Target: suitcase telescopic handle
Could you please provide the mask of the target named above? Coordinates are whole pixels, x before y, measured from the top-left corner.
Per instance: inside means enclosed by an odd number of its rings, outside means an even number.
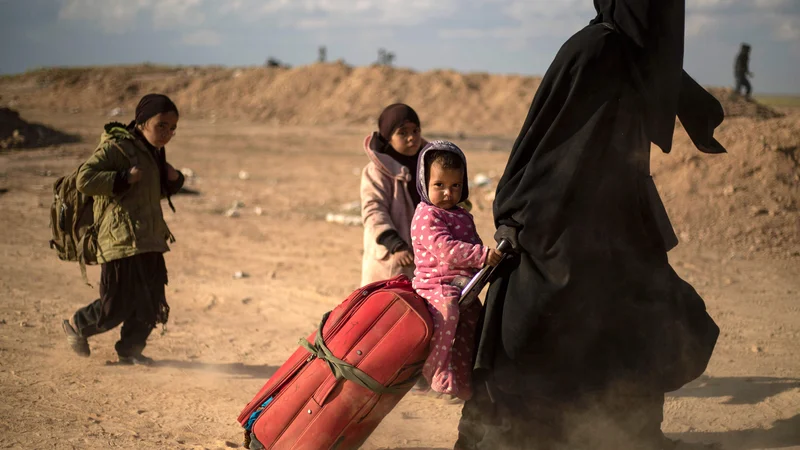
[[[508,251],[513,247],[510,241],[506,239],[502,239],[497,246],[497,250],[503,253],[503,257],[497,266],[484,266],[467,284],[463,289],[461,293],[461,297],[459,301],[459,305],[466,305],[477,299],[477,296],[486,284],[497,267],[507,255]]]

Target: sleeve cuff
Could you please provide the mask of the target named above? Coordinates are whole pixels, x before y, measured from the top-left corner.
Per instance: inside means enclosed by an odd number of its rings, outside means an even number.
[[[127,179],[128,174],[128,170],[121,170],[116,173],[113,184],[112,192],[114,195],[118,195],[124,192],[129,189],[130,185]]]

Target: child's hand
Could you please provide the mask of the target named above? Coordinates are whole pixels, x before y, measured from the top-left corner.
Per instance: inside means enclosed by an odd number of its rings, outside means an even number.
[[[128,175],[127,180],[129,184],[133,184],[136,183],[141,180],[142,176],[142,171],[137,167],[139,166],[133,166],[129,171]]]
[[[406,250],[402,250],[394,253],[390,257],[393,263],[402,266],[409,266],[413,264],[414,260],[413,255],[410,251]]]
[[[167,174],[169,182],[170,181],[175,181],[179,179],[179,174],[177,170],[171,165],[168,163],[166,163]]]
[[[496,249],[490,249],[487,256],[486,261],[486,265],[494,267],[502,260],[503,254]]]

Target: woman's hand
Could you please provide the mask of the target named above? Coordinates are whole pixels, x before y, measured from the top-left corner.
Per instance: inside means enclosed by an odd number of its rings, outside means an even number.
[[[498,244],[504,239],[508,241],[511,245],[511,251],[517,253],[519,252],[519,245],[517,233],[517,229],[513,227],[506,225],[500,225],[497,229],[494,238]]]

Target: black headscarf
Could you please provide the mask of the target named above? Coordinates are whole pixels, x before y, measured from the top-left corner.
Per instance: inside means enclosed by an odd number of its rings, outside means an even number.
[[[671,148],[675,117],[677,113],[682,81],[682,67],[684,47],[684,32],[685,0],[651,0],[641,1],[619,0],[593,0],[598,14],[591,24],[604,23],[613,27],[615,31],[625,36],[634,45],[628,46],[637,81],[641,83],[640,92],[647,105],[645,109],[647,130],[651,140],[667,153]]]
[[[171,99],[165,95],[161,94],[148,94],[142,97],[135,110],[135,124],[144,124],[148,120],[158,114],[170,112],[174,112],[177,116],[179,113],[177,107]]]

